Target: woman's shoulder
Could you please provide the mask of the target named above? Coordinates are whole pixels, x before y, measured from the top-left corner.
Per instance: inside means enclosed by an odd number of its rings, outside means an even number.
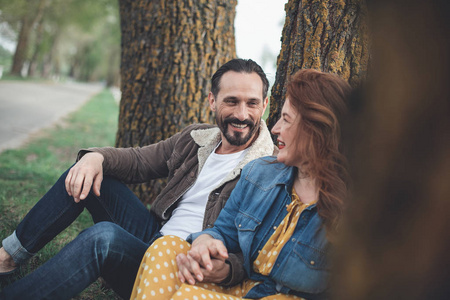
[[[271,183],[286,183],[290,178],[292,171],[292,167],[287,166],[284,164],[276,161],[276,156],[266,156],[254,160],[248,163],[243,169],[241,177],[248,181],[258,183],[259,185],[263,185]]]
[[[265,157],[260,157],[251,161],[245,166],[247,169],[251,169],[268,168],[275,167],[275,165],[283,167],[284,166],[286,166],[284,164],[279,162],[276,160],[276,156],[263,156]]]

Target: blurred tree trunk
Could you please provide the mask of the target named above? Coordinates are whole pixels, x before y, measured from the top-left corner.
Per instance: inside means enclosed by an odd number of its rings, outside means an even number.
[[[42,45],[44,30],[44,26],[43,18],[42,18],[38,21],[36,31],[36,38],[35,47],[29,63],[28,74],[29,77],[33,77],[36,73],[37,68],[38,64],[38,59],[42,52]]]
[[[26,58],[28,50],[29,39],[33,29],[34,24],[40,21],[43,15],[44,10],[46,5],[46,0],[40,0],[36,5],[36,1],[28,1],[30,7],[27,13],[22,17],[20,30],[17,44],[13,59],[13,63],[11,69],[11,75],[21,76],[21,71],[24,65]]]
[[[210,78],[220,65],[235,57],[234,23],[236,0],[221,0],[217,1],[199,0],[164,0],[140,1],[119,0],[120,8],[122,39],[121,74],[121,84],[122,98],[120,106],[119,126],[115,146],[122,147],[144,146],[168,138],[188,125],[197,122],[213,122],[214,118],[209,108],[207,97],[210,87]],[[163,181],[158,180],[148,184],[131,187],[144,203],[150,203],[162,189]]]
[[[115,49],[111,50],[108,59],[110,63],[108,66],[108,69],[106,79],[106,87],[111,87],[115,86],[120,82],[119,73],[118,73],[114,63],[115,62],[119,60],[120,52],[119,48],[117,48],[117,52]]]
[[[346,145],[351,152],[349,156],[353,171],[353,193],[349,201],[335,266],[335,293],[333,299],[341,300],[372,299],[406,299],[410,300],[429,299],[450,299],[450,238],[450,171],[450,55],[450,6],[447,0],[426,1],[418,0],[378,0],[369,2],[370,27],[373,58],[368,83],[355,102],[348,120],[351,135]]]
[[[42,64],[42,68],[40,76],[43,78],[50,78],[52,75],[52,73],[59,74],[59,63],[55,58],[57,52],[58,46],[58,40],[60,37],[61,32],[59,28],[53,32],[53,34],[51,40],[49,41],[50,47],[50,51],[44,55]]]
[[[326,72],[334,73],[347,80],[353,86],[357,85],[365,75],[368,63],[368,39],[366,25],[366,8],[365,1],[359,0],[332,1],[327,0],[289,0],[285,7],[286,13],[286,18],[282,34],[282,47],[278,58],[276,79],[271,92],[271,100],[270,115],[268,119],[268,125],[271,129],[279,118],[285,97],[285,87],[290,76],[300,69],[311,68]]]

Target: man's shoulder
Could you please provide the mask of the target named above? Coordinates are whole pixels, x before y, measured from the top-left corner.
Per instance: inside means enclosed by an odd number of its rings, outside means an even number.
[[[193,131],[210,129],[212,128],[216,128],[217,126],[205,123],[196,123],[189,125],[186,127],[181,131],[178,134],[182,136],[187,136],[190,138],[191,138],[191,134]]]
[[[215,125],[204,123],[195,123],[190,125],[189,125],[182,130],[182,132],[189,132],[195,130],[202,129],[206,129],[218,127]]]

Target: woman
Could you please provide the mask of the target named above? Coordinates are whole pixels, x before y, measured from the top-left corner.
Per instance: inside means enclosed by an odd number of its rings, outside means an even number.
[[[137,277],[131,299],[154,297],[158,299],[237,299],[244,298],[289,299],[299,297],[320,298],[326,294],[329,272],[329,266],[327,254],[342,211],[346,190],[346,170],[343,157],[339,150],[339,131],[338,117],[346,111],[344,102],[350,91],[350,86],[343,80],[334,75],[312,70],[301,70],[293,76],[287,87],[287,97],[283,107],[281,118],[272,129],[272,133],[278,136],[279,152],[276,159],[268,157],[253,161],[244,168],[239,181],[213,227],[191,236],[187,239],[193,241],[192,245],[176,237],[167,236],[158,240],[148,249]],[[244,267],[249,277],[239,285],[227,288],[203,283],[202,269],[211,270],[215,259],[226,260],[228,252],[242,252],[244,257]]]

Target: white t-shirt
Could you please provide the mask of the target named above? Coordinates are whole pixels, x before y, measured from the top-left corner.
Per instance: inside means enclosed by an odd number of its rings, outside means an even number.
[[[247,149],[242,151],[230,154],[217,154],[213,151],[208,157],[195,183],[182,197],[179,204],[174,210],[169,220],[165,223],[161,229],[162,235],[174,235],[186,239],[189,234],[201,231],[203,226],[203,222],[207,200],[209,195],[213,189],[217,187],[226,176],[226,175],[232,171],[243,158]]]

